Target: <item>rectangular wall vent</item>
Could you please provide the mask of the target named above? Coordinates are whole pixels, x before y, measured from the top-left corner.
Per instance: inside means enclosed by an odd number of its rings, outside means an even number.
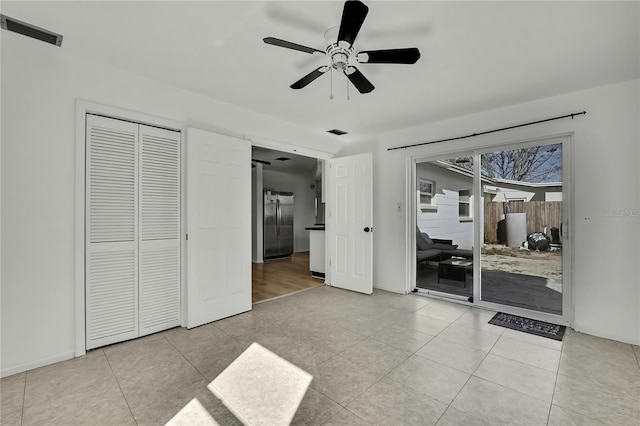
[[[347,134],[347,132],[337,129],[331,129],[333,130],[329,130],[326,132],[339,136]]]
[[[39,40],[60,47],[61,45],[63,36],[25,22],[0,14],[0,24],[1,28]]]

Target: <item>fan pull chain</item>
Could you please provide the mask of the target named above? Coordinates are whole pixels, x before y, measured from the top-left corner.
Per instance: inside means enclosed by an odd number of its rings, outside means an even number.
[[[349,100],[350,100],[349,93],[349,82],[348,78],[344,80],[346,80],[346,99]],[[346,74],[345,75],[346,77]]]
[[[333,100],[334,99],[333,92],[333,68],[330,68],[331,75],[330,76],[330,95],[329,99]]]

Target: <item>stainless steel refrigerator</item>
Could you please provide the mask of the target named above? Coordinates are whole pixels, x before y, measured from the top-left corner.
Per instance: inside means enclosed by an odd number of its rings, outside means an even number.
[[[264,259],[270,259],[290,256],[293,252],[293,206],[294,200],[293,193],[287,192],[280,192],[264,190],[264,225],[263,223],[264,236],[263,242],[264,248]]]

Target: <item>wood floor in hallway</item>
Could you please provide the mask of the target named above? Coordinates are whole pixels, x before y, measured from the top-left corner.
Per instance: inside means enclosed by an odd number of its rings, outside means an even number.
[[[324,285],[324,281],[320,279],[312,278],[309,268],[309,252],[296,252],[289,258],[268,261],[260,264],[256,263],[252,263],[252,302],[255,303],[292,293],[302,290],[319,286]]]

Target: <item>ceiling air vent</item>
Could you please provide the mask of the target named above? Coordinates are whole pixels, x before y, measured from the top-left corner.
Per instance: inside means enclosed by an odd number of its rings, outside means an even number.
[[[326,132],[339,136],[347,134],[347,132],[337,129],[331,129],[333,130],[329,130]]]
[[[59,47],[61,46],[63,36],[22,21],[0,14],[0,24],[1,28],[27,36],[48,43],[55,45]]]

